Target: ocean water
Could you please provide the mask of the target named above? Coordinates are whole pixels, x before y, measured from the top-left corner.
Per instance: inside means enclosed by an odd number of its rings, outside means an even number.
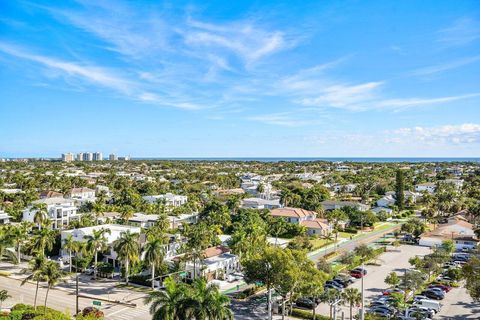
[[[464,158],[418,157],[317,157],[249,157],[228,157],[194,158],[196,157],[188,158],[180,158],[174,157],[170,158],[166,157],[152,157],[150,158],[131,158],[134,160],[172,160],[195,161],[249,161],[266,162],[295,161],[301,162],[303,161],[308,162],[317,161],[340,162],[353,162],[376,163],[397,163],[404,162],[402,163],[441,162],[480,162],[480,157]]]

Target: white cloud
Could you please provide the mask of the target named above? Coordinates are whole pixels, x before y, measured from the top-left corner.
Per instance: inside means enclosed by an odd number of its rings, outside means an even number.
[[[466,45],[476,40],[480,39],[480,21],[467,17],[465,17],[456,21],[455,21],[451,27],[444,29],[439,31],[439,37],[438,41],[446,45],[451,46],[457,46]]]
[[[293,114],[287,112],[283,113],[268,114],[253,116],[247,119],[250,120],[260,122],[271,125],[275,125],[289,127],[298,127],[308,125],[312,125],[318,122],[313,120],[308,120],[295,118]]]
[[[433,127],[424,127],[420,126],[409,128],[402,128],[392,131],[390,135],[389,135],[391,139],[397,139],[391,141],[404,141],[402,142],[415,141],[430,144],[475,144],[480,143],[480,124],[468,123],[455,125],[448,125]]]
[[[82,65],[36,54],[29,53],[19,48],[0,42],[0,51],[15,57],[35,62],[40,64],[47,68],[61,72],[62,76],[73,77],[103,86],[125,94],[130,94],[134,88],[134,84],[131,82],[115,74],[111,71],[104,68],[94,66]]]
[[[470,64],[474,63],[480,60],[480,56],[473,56],[475,57],[470,57],[453,61],[446,63],[427,67],[415,70],[410,74],[420,76],[427,76],[436,74],[440,73],[461,67]]]

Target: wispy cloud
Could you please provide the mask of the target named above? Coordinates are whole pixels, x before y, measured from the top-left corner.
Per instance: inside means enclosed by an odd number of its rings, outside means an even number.
[[[247,118],[248,120],[255,121],[271,125],[275,125],[287,127],[299,127],[301,126],[312,125],[319,122],[316,120],[299,119],[295,114],[288,112],[283,113],[266,114],[254,116]]]
[[[466,45],[476,40],[480,39],[480,21],[468,17],[464,17],[454,22],[453,25],[447,28],[443,29],[438,32],[439,35],[438,42],[442,43],[449,46],[459,46]]]
[[[404,141],[418,141],[429,144],[475,144],[480,143],[480,124],[470,123],[464,123],[466,124],[452,125],[448,125],[433,127],[426,127],[420,126],[409,128],[401,128],[390,132],[390,136],[394,141],[398,142],[399,140]]]
[[[441,73],[447,71],[459,68],[476,62],[480,60],[480,56],[472,56],[474,57],[469,57],[449,62],[442,64],[430,66],[412,71],[410,74],[417,76],[428,76]]]
[[[73,77],[96,84],[100,85],[103,87],[112,89],[125,94],[131,94],[134,89],[134,84],[131,82],[123,78],[104,68],[100,68],[95,66],[82,65],[53,58],[41,55],[30,53],[20,48],[4,43],[0,43],[0,51],[15,57],[35,62],[47,68],[61,72],[61,76]]]

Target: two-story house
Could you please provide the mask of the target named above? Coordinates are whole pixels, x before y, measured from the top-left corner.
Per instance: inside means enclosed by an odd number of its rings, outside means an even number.
[[[303,209],[299,208],[294,208],[286,207],[284,208],[278,208],[271,210],[271,215],[276,218],[285,219],[288,223],[298,224],[306,227],[308,234],[321,236],[331,233],[332,229],[327,220],[318,218],[316,212]]]
[[[32,205],[27,208],[23,212],[23,221],[34,222],[35,215],[38,210],[34,207],[39,204],[45,204],[47,213],[47,217],[51,222],[51,227],[54,229],[61,229],[69,225],[71,221],[79,219],[80,216],[77,212],[77,208],[74,203],[73,199],[67,199],[57,197],[59,198],[48,198],[37,200],[32,202]]]

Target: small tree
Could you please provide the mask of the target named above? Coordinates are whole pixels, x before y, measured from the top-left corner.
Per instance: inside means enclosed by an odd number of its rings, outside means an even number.
[[[441,247],[443,249],[450,255],[451,254],[455,251],[455,243],[451,240],[446,240],[442,242]]]
[[[2,309],[2,305],[4,301],[11,297],[8,293],[8,291],[6,290],[0,290],[0,312]]]
[[[400,282],[401,281],[397,274],[394,272],[390,272],[392,273],[388,274],[384,281],[387,285],[388,284],[393,287],[396,287]]]
[[[402,170],[397,170],[396,175],[396,182],[395,203],[399,210],[401,212],[404,208],[405,203],[404,194],[404,174]]]

